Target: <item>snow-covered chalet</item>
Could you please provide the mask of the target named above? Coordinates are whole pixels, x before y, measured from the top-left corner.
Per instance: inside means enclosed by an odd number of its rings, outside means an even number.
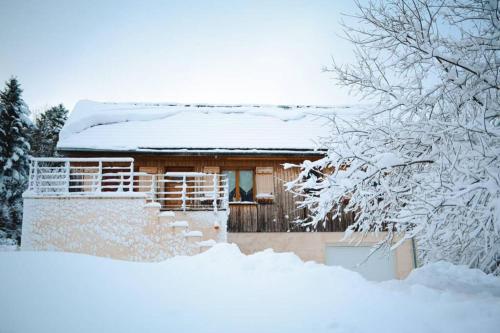
[[[344,212],[340,221],[331,221],[317,230],[306,230],[293,222],[306,216],[307,211],[297,208],[296,199],[283,185],[298,176],[297,168],[284,169],[283,164],[318,159],[323,153],[315,143],[318,138],[329,134],[327,118],[331,116],[354,116],[357,110],[347,107],[126,103],[104,103],[80,100],[75,107],[60,134],[58,146],[59,158],[32,159],[29,188],[25,194],[22,247],[26,249],[73,251],[122,259],[143,261],[160,260],[179,254],[196,254],[220,242],[235,242],[244,253],[251,253],[268,248],[278,251],[293,251],[303,259],[354,268],[373,280],[406,276],[415,264],[412,243],[406,243],[389,256],[372,257],[362,268],[356,266],[379,239],[371,236],[353,241],[343,239],[345,229],[353,218],[352,212]]]

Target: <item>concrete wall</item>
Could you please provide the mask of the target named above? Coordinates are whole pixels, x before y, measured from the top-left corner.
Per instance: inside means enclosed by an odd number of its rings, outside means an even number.
[[[225,224],[221,223],[227,212],[198,212],[193,216],[188,212],[181,216],[163,218],[159,216],[159,205],[147,204],[144,195],[139,193],[125,194],[104,193],[100,196],[57,196],[49,197],[25,196],[21,250],[52,250],[74,252],[126,260],[143,261],[158,261],[177,255],[189,255],[199,253],[200,249],[196,243],[200,238],[194,237],[184,238],[184,231],[192,230],[207,231],[204,238],[215,237],[215,241],[225,241]],[[191,223],[189,229],[181,228],[174,228],[169,225],[174,220],[185,220]],[[215,220],[222,226],[218,229],[214,229]]]
[[[270,248],[277,252],[293,252],[299,256],[303,261],[315,261],[321,263],[325,263],[325,250],[328,245],[341,245],[354,246],[357,244],[363,246],[372,246],[382,239],[385,235],[381,233],[378,238],[371,234],[364,238],[359,244],[359,236],[353,236],[354,238],[344,241],[341,239],[345,236],[343,232],[281,232],[279,233],[228,233],[228,241],[238,245],[243,253],[250,254]],[[414,267],[412,242],[408,241],[400,246],[395,252],[396,270],[396,276],[399,278],[405,278]]]

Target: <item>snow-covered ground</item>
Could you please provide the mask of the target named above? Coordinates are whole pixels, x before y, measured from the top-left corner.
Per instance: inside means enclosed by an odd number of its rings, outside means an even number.
[[[435,264],[415,271],[405,281],[369,282],[356,273],[337,267],[330,267],[310,262],[304,263],[293,254],[277,254],[270,250],[247,256],[243,255],[235,245],[221,244],[202,254],[192,257],[178,257],[159,263],[134,263],[74,254],[50,252],[0,252],[0,332],[229,332],[233,333],[250,332],[440,332],[498,332],[500,325],[500,280],[477,271],[444,263]]]

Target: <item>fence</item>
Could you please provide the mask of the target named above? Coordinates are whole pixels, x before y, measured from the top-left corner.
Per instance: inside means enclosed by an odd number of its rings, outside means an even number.
[[[228,208],[228,180],[225,175],[188,172],[168,172],[164,174],[151,174],[140,172],[134,172],[134,160],[129,158],[32,158],[30,165],[30,171],[28,191],[39,196],[75,195],[95,195],[110,192],[120,193],[133,192],[140,192],[145,194],[150,201],[161,203],[162,209],[201,210],[212,209],[216,211]]]

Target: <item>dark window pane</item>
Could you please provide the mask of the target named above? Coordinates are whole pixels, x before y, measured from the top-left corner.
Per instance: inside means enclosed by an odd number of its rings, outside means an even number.
[[[229,186],[229,201],[233,201],[235,200],[236,180],[236,175],[235,171],[231,170],[227,170],[229,171],[223,171],[222,174],[226,175],[228,180]]]
[[[239,173],[239,189],[240,193],[241,201],[253,201],[253,171],[251,170],[240,170]]]

